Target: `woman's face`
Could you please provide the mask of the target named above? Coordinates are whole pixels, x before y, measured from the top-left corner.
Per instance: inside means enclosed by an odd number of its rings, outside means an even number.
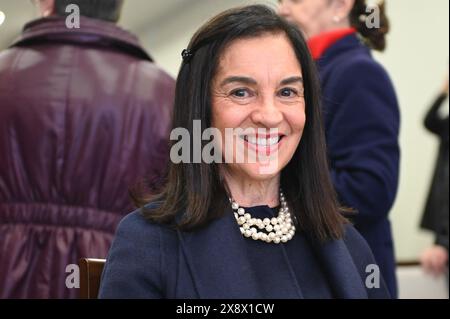
[[[225,157],[225,167],[229,173],[254,180],[264,180],[276,177],[292,158],[299,144],[305,124],[305,104],[302,71],[293,48],[285,35],[281,34],[268,34],[255,38],[234,40],[224,51],[220,59],[218,69],[212,83],[212,126],[220,130],[222,137],[221,143],[222,157],[232,149],[231,155],[232,161]],[[226,141],[227,129],[233,129],[233,136],[230,143]]]
[[[309,38],[331,29],[333,25],[333,20],[336,15],[336,11],[330,0],[279,0],[279,6],[278,11],[280,15],[295,25],[304,32],[307,38]]]

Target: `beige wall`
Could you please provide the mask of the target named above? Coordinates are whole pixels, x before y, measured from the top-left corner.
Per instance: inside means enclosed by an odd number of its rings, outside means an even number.
[[[422,119],[428,105],[440,87],[448,66],[449,34],[449,0],[388,0],[388,11],[392,24],[392,31],[389,37],[389,47],[385,53],[376,55],[377,59],[386,67],[392,78],[400,100],[402,116],[401,142],[402,156],[400,187],[396,203],[391,214],[398,260],[416,259],[422,249],[432,242],[430,235],[418,230],[418,225],[431,175],[437,148],[436,140],[422,128]],[[232,6],[258,2],[256,1],[228,0],[194,1],[192,6],[182,12],[176,12],[170,17],[157,25],[151,25],[139,34],[159,64],[175,76],[180,63],[180,53],[186,46],[191,36],[200,25],[215,13]],[[274,6],[277,1],[264,1]]]
[[[396,87],[400,102],[402,114],[401,144],[402,150],[402,158],[400,188],[396,203],[391,213],[398,259],[405,259],[416,258],[424,248],[432,242],[430,234],[417,230],[430,182],[438,145],[436,139],[423,128],[422,123],[424,115],[429,105],[437,93],[448,71],[449,47],[449,0],[433,0],[429,1],[413,0],[390,0],[388,8],[392,21],[392,32],[389,38],[389,48],[385,54],[377,56],[390,72]]]

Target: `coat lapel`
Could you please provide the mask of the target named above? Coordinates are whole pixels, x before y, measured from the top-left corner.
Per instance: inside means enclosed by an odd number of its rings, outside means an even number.
[[[206,227],[195,232],[178,232],[180,242],[192,275],[199,298],[220,299],[246,299],[279,298],[279,288],[283,289],[283,298],[303,298],[296,284],[291,281],[296,279],[274,270],[271,278],[257,278],[250,261],[246,251],[245,240],[249,240],[242,236],[234,219],[232,211],[228,208],[224,216],[214,221]],[[273,291],[263,291],[259,285],[259,280],[272,281]]]

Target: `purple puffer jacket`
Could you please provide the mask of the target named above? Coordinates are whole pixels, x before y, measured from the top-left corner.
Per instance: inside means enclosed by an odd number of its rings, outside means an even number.
[[[127,190],[141,178],[156,180],[162,176],[167,159],[168,137],[175,82],[171,77],[153,64],[152,60],[140,46],[134,36],[111,23],[82,17],[80,29],[66,29],[64,18],[52,17],[37,20],[27,24],[21,37],[7,50],[0,54],[0,298],[62,298],[77,297],[78,290],[66,288],[66,265],[77,264],[80,257],[106,258],[118,222],[133,208]]]

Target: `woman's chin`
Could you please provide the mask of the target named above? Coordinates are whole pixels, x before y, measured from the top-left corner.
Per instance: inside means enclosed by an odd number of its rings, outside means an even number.
[[[252,179],[260,181],[271,179],[276,176],[280,174],[281,168],[277,161],[271,161],[266,163],[252,163],[242,164],[241,171],[245,172],[246,175]]]

